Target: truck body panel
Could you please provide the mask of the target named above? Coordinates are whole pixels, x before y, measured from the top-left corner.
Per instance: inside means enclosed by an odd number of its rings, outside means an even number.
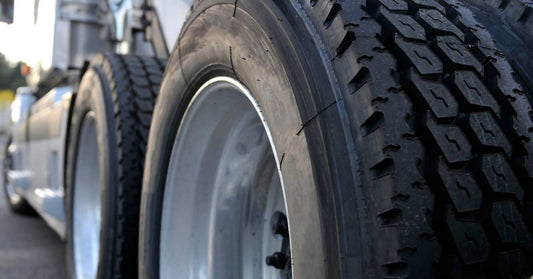
[[[15,159],[15,169],[8,174],[8,178],[13,182],[16,192],[22,195],[56,232],[63,238],[65,231],[65,214],[63,205],[64,189],[64,162],[67,140],[69,110],[73,95],[71,87],[66,86],[53,89],[41,98],[32,104],[27,104],[34,100],[17,95],[14,106],[20,106],[21,116],[19,121],[12,123],[13,137],[9,149]]]
[[[9,149],[15,159],[15,169],[9,172],[8,177],[14,184],[17,193],[21,194],[57,233],[63,238],[65,237],[65,214],[64,201],[66,152],[68,144],[67,138],[70,113],[74,98],[77,79],[64,81],[45,93],[37,93],[49,79],[56,83],[62,80],[64,75],[81,76],[84,65],[97,53],[115,52],[125,54],[131,53],[152,55],[154,51],[150,48],[143,35],[143,16],[147,5],[154,11],[163,34],[159,34],[164,40],[165,48],[170,49],[177,39],[182,26],[193,4],[193,0],[155,0],[151,3],[140,0],[110,1],[91,0],[41,0],[34,3],[34,17],[35,45],[39,45],[36,61],[25,61],[33,68],[28,80],[30,87],[17,95],[11,109],[19,117],[12,117],[12,142]],[[19,6],[15,8],[28,8]]]

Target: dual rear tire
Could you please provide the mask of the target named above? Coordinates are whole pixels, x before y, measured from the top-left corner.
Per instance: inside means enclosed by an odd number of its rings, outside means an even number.
[[[533,184],[533,119],[527,84],[531,82],[515,75],[511,66],[493,41],[493,35],[479,24],[469,8],[456,1],[240,1],[198,0],[184,27],[166,71],[149,137],[142,196],[140,234],[140,278],[196,278],[203,274],[217,278],[247,278],[247,274],[263,274],[263,278],[521,278],[533,274],[531,192]],[[268,191],[270,185],[243,179],[232,167],[240,165],[239,156],[224,162],[224,155],[240,151],[247,155],[254,142],[248,137],[238,137],[234,144],[221,144],[232,140],[227,135],[239,128],[233,113],[247,114],[226,99],[214,101],[204,109],[213,113],[196,114],[207,104],[204,87],[214,80],[234,80],[250,93],[265,124],[278,170],[288,221],[290,248],[275,256],[289,258],[290,266],[272,267],[277,258],[263,257],[259,251],[247,262],[245,247],[264,235],[250,229],[255,220],[270,222],[263,212],[254,216],[235,214],[237,206],[255,204],[253,192]],[[252,176],[261,159],[250,157],[245,167],[238,168]],[[238,186],[226,203],[220,203],[220,198],[233,182]],[[228,112],[219,114],[218,106],[226,106]],[[227,248],[228,243],[235,243],[235,251]],[[225,176],[231,183],[220,183]]]
[[[513,53],[497,48],[504,45],[501,34],[483,28],[474,17],[483,15],[457,1],[382,0],[352,1],[261,1],[197,0],[167,66],[145,148],[158,78],[145,82],[159,62],[135,57],[100,56],[94,60],[81,83],[72,119],[67,194],[69,265],[73,278],[85,270],[75,265],[86,256],[76,252],[76,192],[84,193],[79,187],[95,186],[90,179],[98,176],[99,186],[82,195],[86,198],[98,191],[91,204],[99,205],[101,230],[93,230],[98,242],[88,271],[91,278],[352,278],[523,278],[533,273],[532,241],[533,131],[530,78],[513,70],[529,67],[528,61],[507,62]],[[82,157],[90,158],[99,173],[78,173]],[[94,152],[84,152],[80,145],[93,148]],[[518,18],[527,23],[528,12]]]

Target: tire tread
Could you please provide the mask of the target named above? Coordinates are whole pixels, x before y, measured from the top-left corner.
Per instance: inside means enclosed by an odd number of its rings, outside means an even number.
[[[359,151],[362,164],[361,172],[367,200],[375,201],[372,197],[381,197],[373,204],[366,204],[365,212],[377,214],[369,217],[367,233],[389,241],[375,239],[369,254],[364,260],[365,274],[368,278],[420,278],[449,277],[458,278],[475,276],[508,278],[506,271],[515,270],[521,277],[532,270],[531,214],[524,204],[530,203],[533,186],[533,112],[524,90],[513,76],[513,70],[503,54],[494,44],[491,36],[460,1],[450,0],[366,0],[363,5],[347,0],[325,1],[306,1],[303,8],[317,27],[338,78],[352,124],[352,133],[363,149]],[[511,227],[517,230],[512,234],[502,237]],[[523,261],[511,261],[509,255],[514,255]],[[331,23],[326,26],[321,24],[325,20]],[[389,146],[395,146],[394,152],[390,152]]]
[[[117,210],[118,214],[115,225],[116,235],[115,246],[113,250],[115,255],[113,278],[137,278],[137,268],[131,268],[137,266],[137,248],[139,228],[139,219],[142,178],[147,139],[155,101],[157,97],[162,75],[165,67],[165,62],[152,57],[132,55],[105,54],[107,55],[97,55],[91,62],[91,66],[101,67],[109,83],[114,112],[119,164],[118,173],[118,193]]]

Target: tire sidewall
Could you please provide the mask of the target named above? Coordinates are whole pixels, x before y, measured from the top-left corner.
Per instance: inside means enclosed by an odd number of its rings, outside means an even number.
[[[75,269],[73,239],[73,204],[75,187],[74,183],[75,179],[77,154],[80,133],[85,116],[90,112],[94,112],[98,145],[98,158],[101,190],[100,194],[101,198],[102,213],[101,220],[100,243],[97,278],[111,278],[114,256],[114,241],[116,209],[113,205],[117,195],[116,190],[117,180],[116,175],[118,166],[115,143],[115,139],[112,103],[109,86],[102,69],[98,67],[91,67],[84,75],[75,98],[70,125],[68,149],[67,148],[66,189],[65,207],[66,211],[66,256],[67,268],[70,278],[76,278]]]
[[[271,131],[278,158],[283,158],[281,167],[289,216],[291,235],[299,238],[290,240],[294,278],[341,278],[339,238],[338,223],[335,217],[333,180],[353,179],[351,172],[337,173],[333,179],[324,138],[328,136],[329,144],[338,144],[339,151],[345,149],[344,136],[335,111],[329,116],[318,116],[317,111],[329,104],[336,102],[326,74],[320,63],[307,64],[309,51],[303,50],[293,29],[275,4],[258,1],[243,2],[236,10],[233,4],[222,1],[203,1],[193,12],[182,33],[166,70],[156,107],[148,144],[143,185],[139,250],[140,278],[159,278],[159,239],[165,182],[170,156],[181,119],[191,99],[203,83],[217,76],[227,76],[237,79],[247,87],[259,104]],[[326,135],[320,123],[326,123],[331,132]],[[338,156],[335,160],[344,160],[345,165],[350,166],[346,156]],[[351,180],[348,185],[355,184]]]

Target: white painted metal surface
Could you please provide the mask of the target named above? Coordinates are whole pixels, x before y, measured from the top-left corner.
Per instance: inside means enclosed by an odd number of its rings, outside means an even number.
[[[69,87],[59,87],[52,90],[36,102],[30,92],[26,90],[19,91],[12,106],[12,119],[17,120],[12,123],[12,146],[14,162],[14,171],[9,174],[16,192],[21,194],[44,219],[62,238],[65,234],[64,191],[64,173],[68,112],[73,90]]]
[[[28,79],[30,85],[34,90],[38,83],[47,78],[48,74],[54,69],[64,71],[70,68],[81,68],[84,62],[99,52],[110,52],[111,44],[105,22],[110,21],[106,16],[107,6],[105,1],[93,0],[41,0],[39,1],[24,1],[24,5],[17,3],[15,9],[31,9],[35,11],[32,18],[33,22],[24,24],[32,24],[31,33],[22,35],[28,37],[31,45],[39,46],[32,49],[32,53],[23,61],[33,68]]]
[[[181,29],[188,15],[192,8],[194,0],[153,0],[154,7],[159,17],[165,38],[168,50],[172,50],[175,43],[181,31]]]

